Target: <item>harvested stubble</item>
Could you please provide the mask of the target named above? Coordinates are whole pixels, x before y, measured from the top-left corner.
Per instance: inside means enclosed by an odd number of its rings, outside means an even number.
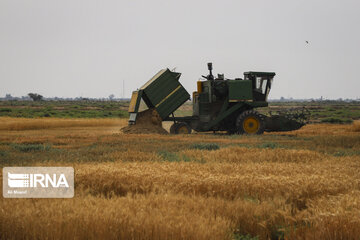
[[[356,131],[358,125],[355,121],[355,124],[310,124],[306,125],[300,129],[298,130],[286,132],[282,132],[281,134],[283,135],[302,136],[329,136],[350,135],[356,135],[360,134]],[[266,133],[266,135],[279,135],[279,133],[277,132],[273,132],[269,133]]]
[[[155,109],[148,109],[144,111],[137,114],[136,123],[137,124],[130,125],[125,127],[121,129],[122,132],[128,134],[151,134],[155,133],[160,134],[168,134],[168,133],[162,126],[162,120],[159,115]]]
[[[78,127],[103,127],[116,126],[124,124],[124,119],[80,119],[82,118],[76,119],[50,118],[38,118],[34,119],[26,118],[20,118],[0,117],[0,130],[11,130],[9,131],[15,130],[19,131],[26,130],[49,129],[61,128]]]

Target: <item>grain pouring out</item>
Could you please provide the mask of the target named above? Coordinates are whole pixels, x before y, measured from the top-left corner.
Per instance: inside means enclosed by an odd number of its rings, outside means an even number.
[[[152,133],[163,134],[168,134],[168,133],[162,126],[162,121],[159,115],[155,109],[148,109],[138,114],[136,124],[132,124],[122,128],[121,129],[122,132],[128,134],[148,134]]]

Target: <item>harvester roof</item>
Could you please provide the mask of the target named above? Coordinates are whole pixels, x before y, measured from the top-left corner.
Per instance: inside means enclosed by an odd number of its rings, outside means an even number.
[[[244,72],[244,75],[247,76],[251,76],[266,77],[273,77],[277,74],[274,72],[262,72],[251,71],[247,72]]]

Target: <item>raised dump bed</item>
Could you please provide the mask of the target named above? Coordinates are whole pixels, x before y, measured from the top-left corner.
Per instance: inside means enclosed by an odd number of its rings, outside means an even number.
[[[190,99],[190,95],[180,83],[179,80],[181,73],[173,72],[168,69],[163,69],[154,76],[138,90],[133,92],[129,107],[130,118],[129,119],[129,124],[135,124],[139,109],[141,98],[143,100],[149,109],[155,109],[162,120],[166,118],[181,106],[185,102]]]

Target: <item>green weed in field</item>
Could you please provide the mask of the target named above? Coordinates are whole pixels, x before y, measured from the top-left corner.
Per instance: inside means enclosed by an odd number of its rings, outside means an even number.
[[[330,118],[325,118],[321,120],[322,123],[326,123],[343,124],[349,124],[353,123],[353,120],[348,118],[344,118],[328,117]]]
[[[265,142],[267,143],[263,143],[257,146],[259,148],[268,148],[272,149],[281,147],[279,145],[279,144],[272,142]]]
[[[52,148],[51,147],[50,145],[38,144],[12,144],[12,147],[16,150],[23,152],[29,152],[44,151],[48,151]]]
[[[0,157],[4,157],[8,156],[8,152],[7,152],[4,150],[0,150]]]
[[[216,150],[220,149],[219,145],[214,143],[197,143],[199,144],[194,144],[190,147],[191,149],[208,150]]]
[[[181,154],[171,152],[167,151],[159,151],[158,154],[164,161],[175,162],[188,162],[192,161],[188,156]],[[201,160],[200,163],[203,163]]]

